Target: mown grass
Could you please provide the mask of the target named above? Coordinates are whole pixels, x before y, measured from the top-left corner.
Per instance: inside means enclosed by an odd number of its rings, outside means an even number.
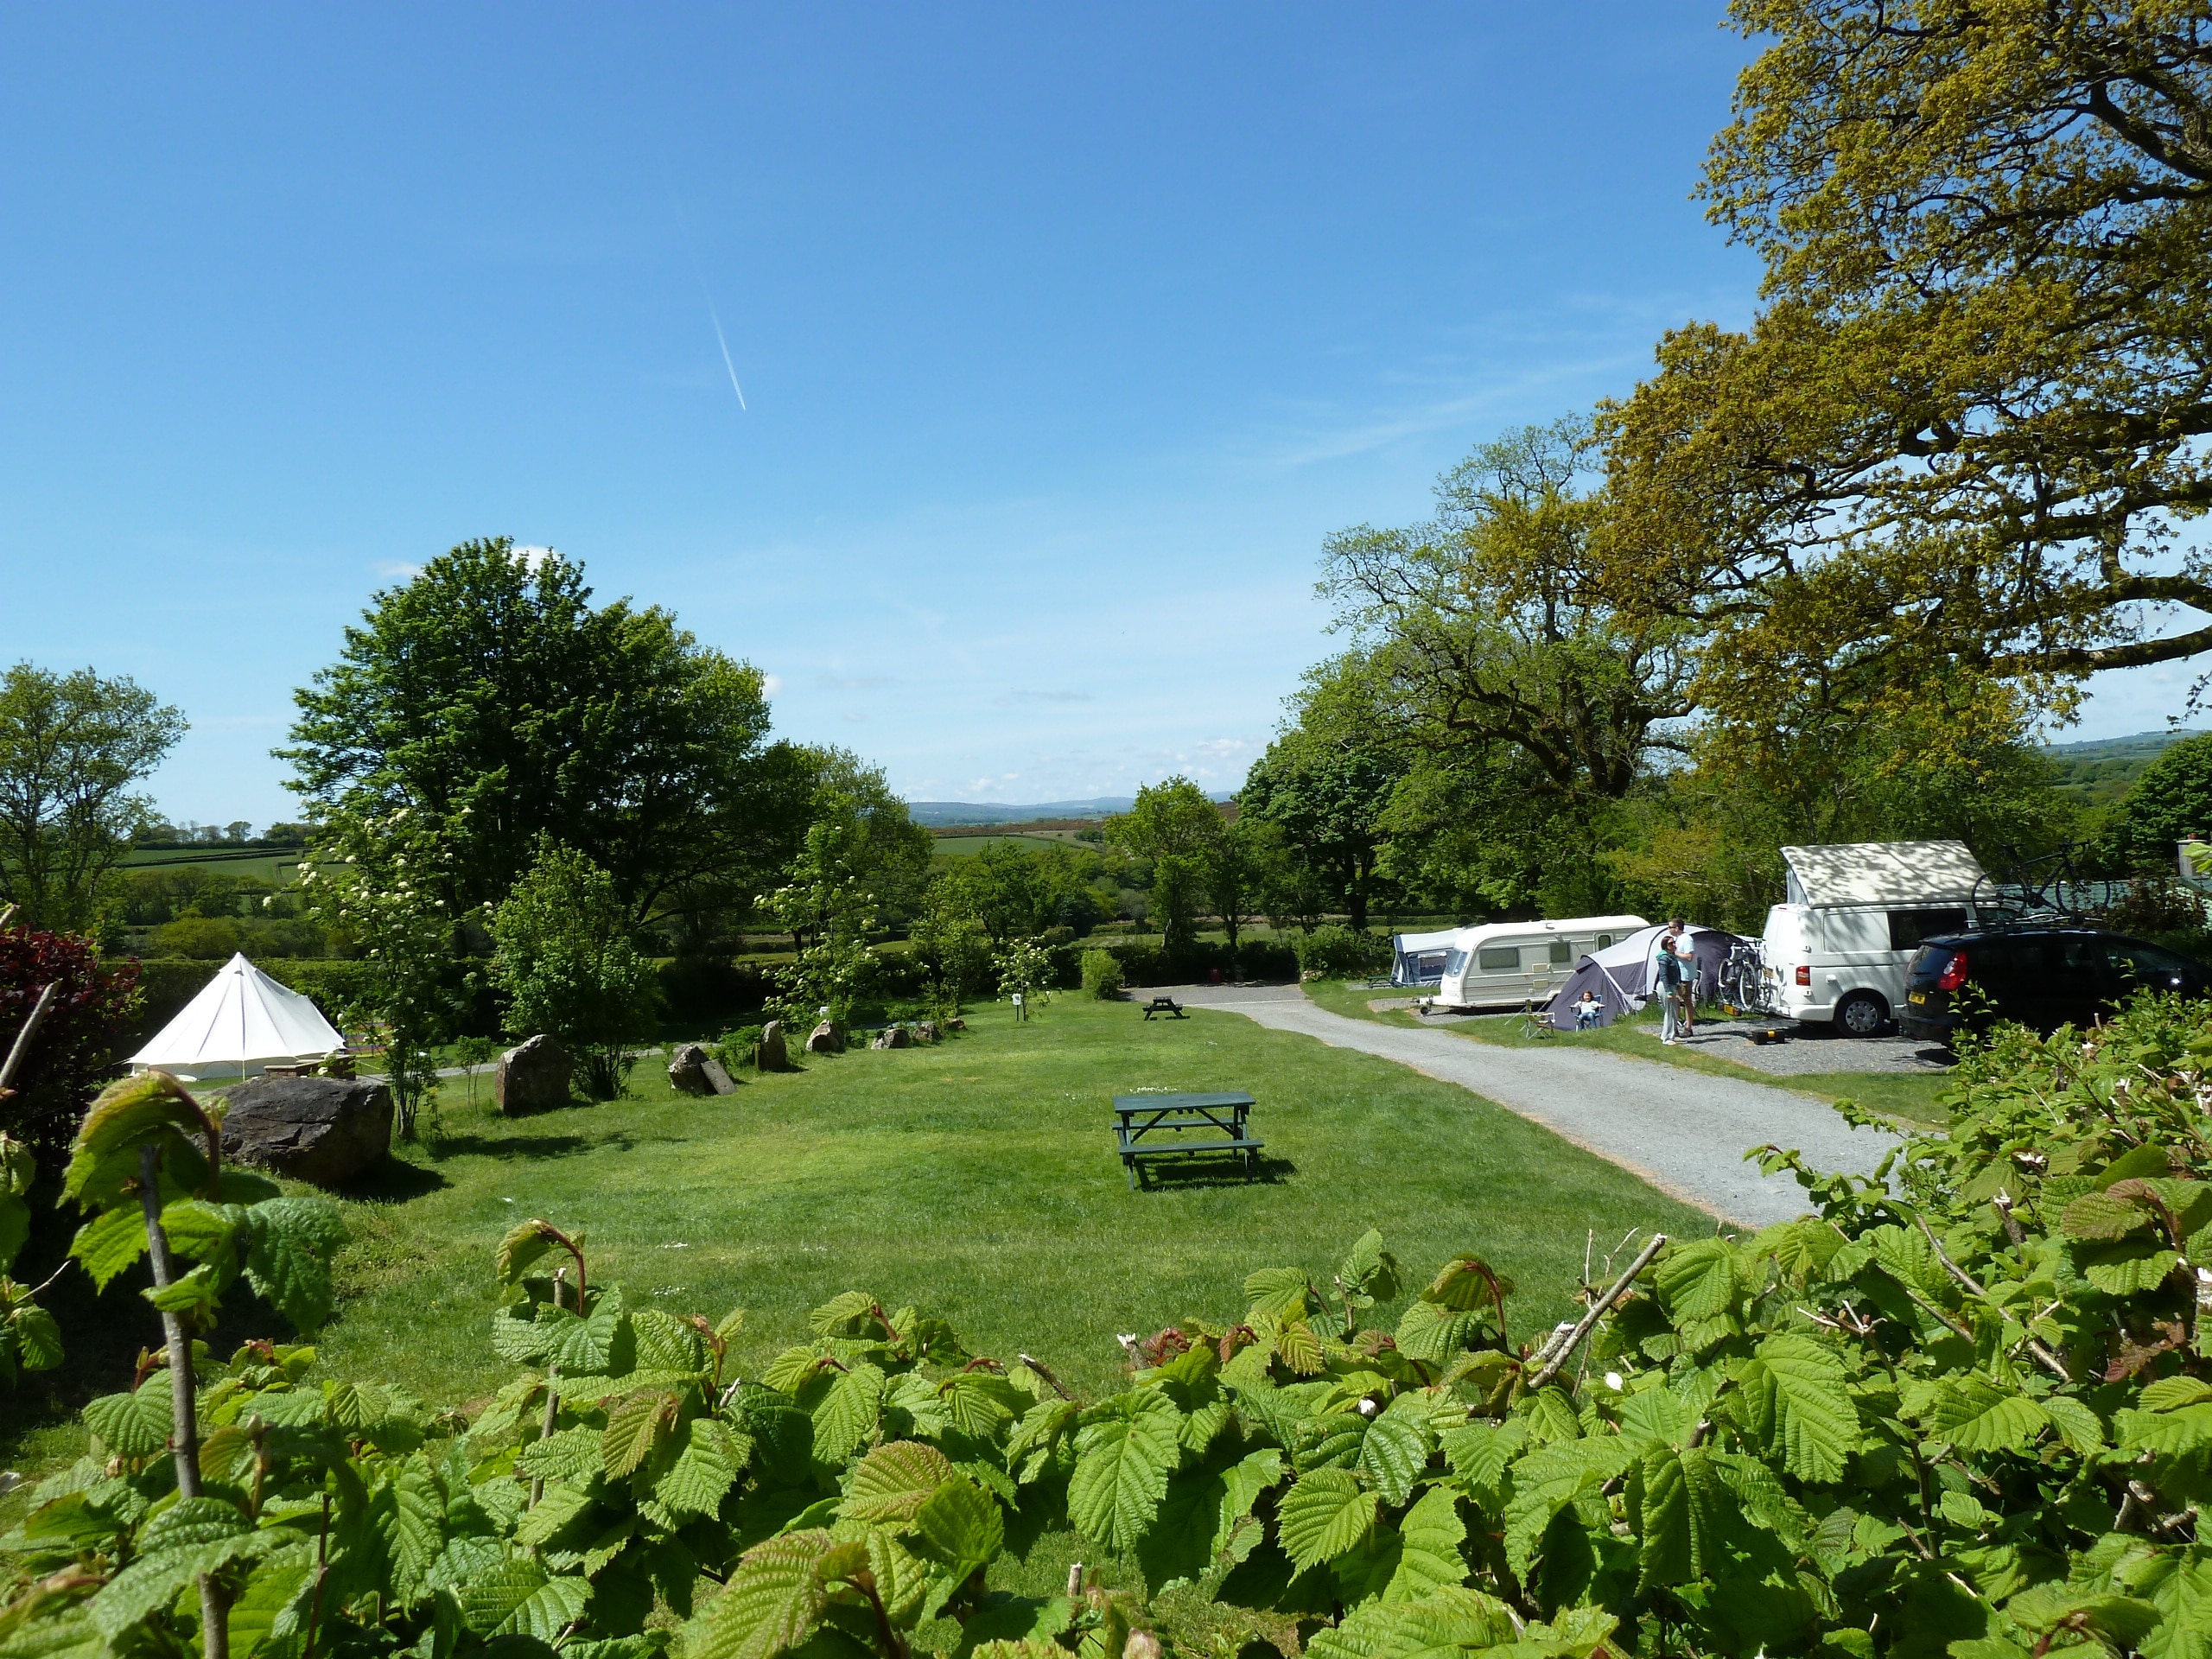
[[[1832,1102],[1847,1097],[1866,1109],[1913,1125],[1942,1127],[1948,1115],[1937,1098],[1949,1081],[1944,1073],[1882,1073],[1843,1071],[1784,1075],[1769,1073],[1700,1049],[1660,1045],[1653,1037],[1660,1018],[1655,1008],[1592,1032],[1554,1032],[1541,1038],[1527,1034],[1518,1014],[1463,1023],[1444,1024],[1427,1021],[1403,1009],[1375,1010],[1369,1002],[1403,993],[1368,988],[1362,981],[1310,981],[1304,988],[1316,1004],[1343,1015],[1402,1027],[1442,1030],[1465,1039],[1501,1046],[1521,1047],[1555,1044],[1601,1049],[1688,1071],[1756,1083]]]
[[[342,1305],[319,1345],[330,1372],[398,1383],[437,1403],[480,1401],[509,1373],[486,1344],[496,1241],[517,1220],[537,1215],[585,1234],[594,1281],[672,1312],[748,1310],[737,1363],[749,1370],[807,1334],[807,1311],[849,1287],[947,1317],[977,1352],[1037,1354],[1081,1390],[1109,1389],[1122,1367],[1116,1332],[1149,1332],[1191,1313],[1224,1322],[1243,1313],[1243,1278],[1255,1268],[1295,1264],[1326,1280],[1348,1244],[1372,1224],[1418,1279],[1459,1250],[1479,1250],[1522,1287],[1510,1306],[1516,1334],[1533,1338],[1569,1311],[1593,1232],[1600,1255],[1632,1228],[1704,1234],[1712,1220],[1491,1103],[1389,1063],[1203,1009],[1185,1021],[1143,1022],[1134,1006],[1060,997],[1019,1027],[1002,1005],[976,1010],[969,1031],[938,1047],[809,1058],[803,1072],[745,1078],[732,1097],[676,1098],[657,1065],[639,1068],[639,1098],[504,1120],[456,1080],[443,1089],[435,1148],[406,1147],[368,1189],[341,1199],[353,1234],[339,1261]],[[1263,1179],[1191,1171],[1132,1192],[1115,1151],[1108,1103],[1117,1091],[1242,1088],[1256,1096],[1252,1130],[1268,1143]],[[47,1408],[128,1383],[130,1354],[156,1332],[137,1284],[119,1281],[104,1296],[73,1295],[64,1332],[105,1326],[105,1341],[73,1340],[73,1356],[110,1374],[63,1376]],[[74,1431],[30,1433],[40,1414],[18,1408],[10,1437],[18,1456],[66,1453]],[[226,1322],[218,1349],[261,1328],[247,1317]],[[1369,1317],[1393,1325],[1396,1303]]]

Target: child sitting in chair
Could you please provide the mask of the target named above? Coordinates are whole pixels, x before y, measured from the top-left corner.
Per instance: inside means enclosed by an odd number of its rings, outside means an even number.
[[[1602,1011],[1602,1006],[1591,989],[1586,988],[1580,998],[1573,1007],[1575,1018],[1575,1027],[1578,1031],[1593,1029],[1599,1026]]]

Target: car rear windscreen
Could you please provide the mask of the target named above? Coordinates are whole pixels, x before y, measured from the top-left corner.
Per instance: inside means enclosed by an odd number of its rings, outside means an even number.
[[[1891,910],[1887,914],[1891,948],[1896,950],[1916,950],[1925,938],[1964,931],[1967,924],[1964,909]]]

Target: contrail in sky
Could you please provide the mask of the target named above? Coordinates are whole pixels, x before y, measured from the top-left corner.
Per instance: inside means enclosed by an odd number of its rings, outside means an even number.
[[[722,328],[710,296],[708,301],[710,316],[734,391],[736,394],[742,412],[749,412],[730,356]]]

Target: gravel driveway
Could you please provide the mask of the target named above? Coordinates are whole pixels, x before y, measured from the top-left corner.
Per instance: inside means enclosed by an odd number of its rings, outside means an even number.
[[[1749,1147],[1771,1142],[1799,1150],[1815,1168],[1871,1173],[1897,1138],[1884,1131],[1852,1128],[1822,1102],[1764,1084],[1700,1074],[1587,1049],[1491,1047],[1440,1031],[1412,1029],[1347,1018],[1319,1007],[1298,987],[1187,986],[1168,990],[1179,1002],[1242,1014],[1265,1027],[1310,1035],[1325,1043],[1374,1054],[1470,1090],[1635,1173],[1663,1192],[1734,1223],[1759,1227],[1804,1213],[1803,1190],[1788,1176],[1768,1178],[1742,1156]]]

